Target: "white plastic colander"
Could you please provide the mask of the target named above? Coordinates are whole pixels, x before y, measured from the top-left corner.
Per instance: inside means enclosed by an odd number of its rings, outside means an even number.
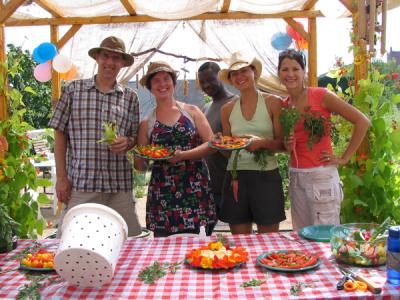
[[[62,233],[60,243],[54,261],[55,271],[65,280],[71,284],[79,286],[90,287],[97,287],[109,283],[112,279],[120,251],[123,244],[127,238],[128,228],[124,219],[114,210],[107,206],[91,203],[76,206],[69,210],[65,215],[61,229]]]

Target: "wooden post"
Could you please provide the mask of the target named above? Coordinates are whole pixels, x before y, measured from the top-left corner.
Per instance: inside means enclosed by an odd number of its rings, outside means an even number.
[[[317,25],[316,18],[309,18],[308,21],[308,33],[310,37],[309,41],[308,42],[308,70],[309,86],[314,87],[318,86],[317,67]]]
[[[5,35],[5,27],[3,23],[0,23],[0,41],[3,43],[0,43],[0,78],[1,82],[0,83],[0,87],[3,87],[3,89],[0,89],[0,120],[4,120],[7,119],[8,115],[8,104],[7,100],[6,93],[8,87],[7,78],[7,73],[6,68],[3,67],[3,63],[7,62],[6,58]],[[2,0],[1,1],[0,7],[3,7]]]
[[[52,103],[54,108],[55,106],[60,97],[61,92],[60,83],[60,77],[59,73],[52,69]],[[51,42],[55,45],[57,45],[59,40],[59,26],[55,25],[51,25],[50,30],[51,28]]]

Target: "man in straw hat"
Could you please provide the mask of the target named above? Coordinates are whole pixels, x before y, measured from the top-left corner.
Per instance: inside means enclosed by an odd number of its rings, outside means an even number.
[[[283,151],[283,135],[279,117],[281,109],[281,100],[276,96],[259,92],[255,86],[260,77],[262,70],[261,62],[257,58],[249,59],[239,54],[234,54],[229,63],[229,68],[219,71],[219,77],[223,82],[233,85],[240,93],[239,100],[229,102],[221,108],[221,119],[224,135],[233,136],[250,136],[252,142],[245,150],[241,150],[239,157],[234,161],[235,155],[231,155],[228,164],[227,170],[231,171],[236,168],[236,177],[232,176],[230,171],[226,173],[223,190],[223,201],[219,218],[229,224],[232,234],[250,234],[252,230],[252,222],[256,223],[258,232],[263,233],[278,231],[280,222],[285,219],[283,190],[277,162],[274,152]]]
[[[125,220],[128,226],[128,235],[133,236],[141,233],[141,228],[136,214],[133,190],[132,167],[125,153],[135,145],[139,121],[139,103],[137,95],[132,89],[119,85],[116,80],[121,68],[131,66],[134,60],[132,56],[126,52],[124,42],[117,37],[111,36],[104,39],[98,47],[90,49],[88,53],[96,62],[98,66],[98,73],[92,78],[73,81],[65,86],[49,126],[55,129],[55,152],[57,176],[56,189],[57,197],[64,205],[63,216],[68,209],[80,204],[91,202],[105,205],[117,211]],[[106,124],[114,128],[116,135],[110,139],[108,143],[100,143],[101,138],[105,138],[103,130]],[[62,222],[62,216],[59,225],[59,229]]]

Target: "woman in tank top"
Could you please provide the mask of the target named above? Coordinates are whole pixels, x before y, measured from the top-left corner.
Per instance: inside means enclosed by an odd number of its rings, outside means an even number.
[[[293,229],[297,230],[303,227],[316,224],[340,224],[340,206],[343,196],[337,166],[346,164],[358,148],[366,133],[369,125],[369,120],[357,109],[341,99],[335,94],[324,88],[310,87],[305,87],[305,57],[300,51],[290,49],[279,53],[278,72],[280,81],[286,86],[289,95],[284,101],[284,107],[293,108],[299,113],[299,119],[285,145],[287,149],[291,154],[291,159],[289,175],[289,195],[291,199],[291,209]],[[330,119],[331,113],[335,113],[343,117],[354,125],[354,129],[349,144],[341,156],[334,155],[331,147],[330,126]],[[314,140],[310,135],[309,125],[311,121],[321,119],[324,129],[319,135],[318,139]]]
[[[223,135],[236,136],[252,136],[252,142],[247,148],[240,151],[237,162],[237,179],[232,179],[231,172],[227,172],[224,184],[222,205],[220,219],[228,223],[233,234],[251,234],[253,222],[257,224],[258,233],[274,232],[279,230],[279,223],[285,219],[282,181],[279,173],[277,161],[274,153],[283,149],[281,125],[279,121],[281,106],[281,100],[276,96],[269,94],[263,94],[256,89],[256,84],[261,74],[262,66],[260,61],[255,58],[250,60],[237,53],[231,59],[229,68],[219,71],[219,77],[222,81],[235,87],[240,93],[240,98],[224,105],[221,110],[221,118],[223,130]],[[233,162],[235,154],[232,153],[226,170],[233,171]],[[232,184],[238,184],[237,195],[233,193]],[[260,163],[255,157],[261,155],[264,159],[264,163]]]

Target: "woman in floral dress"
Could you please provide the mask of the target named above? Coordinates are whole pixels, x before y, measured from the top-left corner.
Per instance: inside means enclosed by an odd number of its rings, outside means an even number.
[[[149,185],[146,209],[146,227],[154,232],[154,237],[160,237],[178,233],[199,233],[201,225],[210,228],[216,221],[215,205],[210,187],[210,181],[207,166],[201,158],[208,150],[204,143],[212,138],[212,131],[203,113],[195,106],[176,101],[173,96],[176,82],[176,73],[166,62],[154,62],[149,65],[147,73],[140,81],[142,85],[149,89],[156,98],[157,106],[151,114],[142,121],[139,129],[138,140],[138,145],[156,144],[161,145],[171,150],[191,153],[191,157],[199,158],[190,160],[173,159],[169,161],[155,160],[151,167],[151,177]],[[135,169],[146,170],[148,161],[135,157]]]

